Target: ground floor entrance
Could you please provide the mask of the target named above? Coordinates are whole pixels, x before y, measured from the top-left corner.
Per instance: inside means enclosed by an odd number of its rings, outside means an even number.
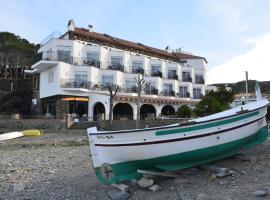
[[[59,118],[66,117],[69,113],[75,117],[87,117],[88,115],[88,97],[63,96],[57,95],[58,96],[54,96],[41,99],[42,114],[48,116],[46,117]]]

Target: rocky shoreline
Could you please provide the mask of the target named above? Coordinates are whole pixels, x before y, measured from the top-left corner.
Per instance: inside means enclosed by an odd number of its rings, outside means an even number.
[[[41,137],[32,138],[28,137],[20,138],[0,143],[0,153],[1,157],[0,168],[0,199],[89,199],[111,199],[110,193],[116,189],[111,186],[102,184],[96,179],[89,156],[89,148],[86,134],[82,131],[72,132],[66,131],[62,133],[48,133]],[[126,183],[132,187],[128,199],[151,199],[155,200],[172,199],[181,199],[185,200],[190,199],[250,199],[259,198],[270,199],[270,184],[269,180],[270,174],[270,141],[269,137],[264,143],[251,149],[245,149],[235,156],[221,161],[213,163],[219,166],[229,168],[235,172],[231,175],[220,178],[215,176],[209,171],[198,168],[193,168],[177,172],[180,178],[155,178],[155,184],[158,184],[163,190],[155,192],[138,187],[130,182]]]

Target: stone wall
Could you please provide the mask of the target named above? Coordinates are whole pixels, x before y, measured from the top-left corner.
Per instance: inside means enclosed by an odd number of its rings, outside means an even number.
[[[135,129],[136,127],[136,121],[134,120],[115,120],[114,119],[113,124],[111,127],[108,120],[103,120],[105,121],[100,121],[99,123],[95,122],[81,122],[73,123],[71,127],[69,128],[74,129],[86,129],[90,127],[97,126],[99,130],[122,130]],[[187,119],[155,119],[151,120],[146,120],[140,121],[140,128],[152,127],[156,127],[174,124],[177,123],[182,122]]]
[[[50,130],[66,129],[66,120],[64,119],[0,119],[0,129],[15,130],[35,129]]]

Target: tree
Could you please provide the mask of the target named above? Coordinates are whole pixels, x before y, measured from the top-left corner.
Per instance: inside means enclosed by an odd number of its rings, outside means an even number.
[[[113,105],[114,99],[116,95],[120,88],[120,86],[116,85],[118,86],[114,87],[115,86],[109,83],[106,83],[106,86],[109,92],[109,97],[110,95],[109,102],[110,100],[109,109],[109,122],[112,127],[113,110]]]
[[[139,128],[140,120],[140,107],[141,97],[141,93],[146,87],[150,85],[150,82],[146,82],[144,79],[144,76],[140,74],[138,74],[138,78],[136,80],[135,78],[137,85],[137,115],[136,124],[136,128]]]
[[[220,85],[217,91],[211,91],[203,97],[203,99],[197,104],[195,110],[194,108],[194,113],[198,116],[204,116],[212,114],[223,111],[229,108],[230,107],[230,103],[234,100],[234,94],[232,90],[227,90],[225,86],[224,85]]]
[[[186,105],[181,105],[183,106],[179,107],[176,113],[177,117],[184,118],[190,118],[192,115],[192,111],[190,107]]]

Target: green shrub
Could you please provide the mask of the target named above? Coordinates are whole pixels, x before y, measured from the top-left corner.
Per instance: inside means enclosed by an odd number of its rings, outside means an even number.
[[[176,113],[177,117],[184,118],[190,118],[192,116],[192,112],[191,108],[186,105],[181,105],[183,106],[179,107]]]

